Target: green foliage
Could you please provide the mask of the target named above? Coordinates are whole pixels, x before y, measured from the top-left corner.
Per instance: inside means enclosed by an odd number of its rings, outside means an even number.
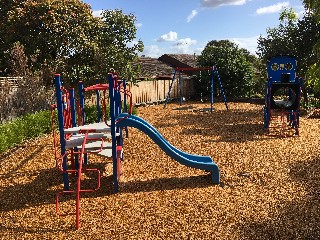
[[[253,63],[254,56],[250,55],[246,50],[241,49],[234,43],[228,40],[223,40],[221,41],[212,41],[207,44],[205,48],[197,59],[198,66],[205,67],[216,65],[218,68],[219,73],[226,95],[230,97],[250,97],[256,79],[255,72],[255,67]],[[209,94],[210,88],[210,77],[206,73],[201,76],[201,82],[196,86],[198,87],[197,91],[205,94]],[[214,87],[218,88],[217,82]]]
[[[95,55],[96,67],[96,73],[105,77],[111,69],[115,69],[119,73],[122,78],[132,81],[138,79],[137,74],[139,70],[139,64],[133,64],[138,61],[138,53],[143,51],[143,44],[141,40],[134,44],[137,29],[135,25],[136,17],[132,14],[125,15],[121,10],[106,10],[102,12],[102,22],[99,29],[98,36],[98,48]]]
[[[22,117],[18,118],[14,120],[0,125],[0,154],[7,150],[19,144],[25,140],[37,137],[43,134],[51,133],[51,111],[43,111],[33,114],[28,114]]]
[[[316,55],[315,61],[313,63],[317,64],[316,65],[312,65],[312,69],[309,71],[314,72],[320,72],[320,32],[319,28],[320,24],[320,0],[305,0],[303,1],[308,12],[314,20],[318,26],[318,31],[316,35],[317,36],[312,36],[313,33],[310,33],[312,37],[316,37],[315,43],[312,46],[314,51]],[[319,77],[318,77],[314,79],[313,82],[318,81],[317,85],[320,85],[319,82]],[[310,75],[310,73],[308,70],[308,74]]]
[[[14,120],[0,125],[0,154],[11,148],[12,148],[20,144],[26,140],[35,138],[42,135],[50,133],[52,129],[51,111],[43,111],[33,114],[28,114],[24,116],[17,118]],[[97,114],[96,105],[86,106],[85,109],[87,123],[93,123],[97,121]],[[133,114],[137,114],[137,109],[133,108]],[[55,112],[55,118],[57,122],[57,112]],[[107,112],[109,112],[109,106],[107,106]],[[58,127],[56,123],[56,128]]]
[[[306,9],[311,10],[314,14],[314,15],[318,20],[320,23],[320,0],[303,0],[303,1],[305,5]]]
[[[310,66],[310,67],[307,72],[307,82],[308,86],[312,88],[314,92],[320,92],[320,70],[316,63],[315,65]]]
[[[265,37],[260,36],[258,40],[258,51],[257,53],[265,64],[270,57],[281,55],[288,55],[297,57],[298,65],[297,70],[298,74],[304,77],[309,67],[314,64],[316,60],[316,56],[313,48],[319,36],[320,29],[313,16],[309,13],[305,14],[303,18],[297,19],[296,15],[292,9],[285,9],[280,13],[279,22],[280,20],[279,26],[267,29],[267,36]]]
[[[295,45],[292,43],[296,40],[292,38],[296,35],[295,30],[297,22],[296,16],[292,8],[290,9],[284,9],[280,14],[279,20],[280,20],[279,26],[272,28],[267,28],[267,36],[265,37],[260,36],[258,40],[258,51],[257,53],[262,60],[266,63],[271,57],[281,55],[295,55]]]
[[[126,15],[120,10],[103,10],[103,17],[93,17],[90,5],[78,0],[58,0],[54,1],[48,0],[29,0],[11,1],[5,0],[0,2],[0,71],[4,75],[13,74],[12,64],[9,60],[11,49],[19,43],[23,48],[27,61],[28,67],[33,72],[42,71],[48,86],[52,81],[52,73],[56,72],[64,75],[64,82],[72,85],[80,80],[91,81],[98,77],[105,77],[112,67],[125,79],[132,81],[139,70],[139,65],[133,63],[137,61],[138,53],[143,50],[143,44],[141,40],[134,44],[136,30],[135,23],[136,19],[132,14]]]
[[[85,106],[86,123],[89,124],[89,123],[93,123],[97,122],[98,117],[98,113],[96,105],[88,105],[90,106]],[[107,119],[110,120],[110,106],[108,105],[107,104],[105,112],[107,113]],[[132,114],[135,115],[137,114],[137,108],[133,108],[132,110]],[[127,105],[127,109],[129,109],[129,105]]]
[[[97,122],[98,116],[97,108],[96,105],[89,105],[87,106],[86,104],[84,112],[85,110],[86,122],[87,124],[92,123],[93,123]],[[109,114],[108,115],[107,117],[109,120]],[[109,113],[109,112],[109,110],[107,110],[107,113]],[[106,107],[109,109],[109,107],[109,106]]]
[[[78,0],[70,0],[67,5],[63,0],[54,1],[44,0],[38,1],[18,1],[5,8],[2,13],[4,17],[0,24],[0,33],[2,45],[4,51],[9,49],[18,41],[24,46],[26,55],[29,59],[29,65],[35,70],[41,69],[45,66],[51,69],[51,72],[64,72],[66,61],[70,56],[79,55],[83,53],[88,53],[88,49],[92,48],[93,42],[92,38],[97,20],[92,16],[92,12],[90,6]],[[1,2],[0,9],[3,7]]]
[[[309,109],[320,108],[320,100],[319,98],[315,98],[310,96],[309,97],[307,102],[302,99],[300,104],[302,109]]]

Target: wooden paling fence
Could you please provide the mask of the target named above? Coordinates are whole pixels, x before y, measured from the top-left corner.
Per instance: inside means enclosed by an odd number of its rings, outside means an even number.
[[[134,104],[145,103],[152,103],[164,101],[166,99],[170,86],[172,79],[168,79],[166,80],[151,80],[141,81],[135,84],[131,83],[127,83],[127,89],[132,93],[133,99],[132,99]],[[188,99],[194,97],[195,93],[195,80],[188,78],[184,78],[182,84],[182,96]],[[4,87],[9,87],[12,89],[16,89],[20,80],[24,78],[21,77],[0,77],[0,89]],[[179,81],[177,78],[174,82],[172,89],[170,93],[170,98],[175,99],[180,97]],[[88,102],[95,102],[95,95],[94,94]]]
[[[12,88],[17,88],[18,86],[19,81],[23,79],[23,77],[0,77],[0,88],[2,88],[6,86]]]
[[[128,84],[128,90],[132,93],[133,99],[133,103],[146,103],[163,101],[166,99],[169,89],[172,80],[154,80],[150,81],[140,81],[137,86],[132,83]],[[184,79],[182,86],[182,96],[186,98],[190,98],[194,96],[195,92],[194,87],[194,79]],[[179,81],[175,80],[172,89],[170,93],[170,98],[180,98]]]
[[[136,84],[131,83],[127,83],[127,88],[132,94],[133,99],[132,100],[133,104],[148,103],[156,103],[165,101],[172,81],[173,80],[170,79],[166,80],[148,80],[139,82]],[[183,80],[182,89],[182,96],[187,99],[194,97],[195,93],[195,83],[194,79],[189,79],[187,78]],[[177,78],[174,82],[172,89],[170,93],[170,98],[175,99],[180,97],[179,81]],[[93,94],[90,99],[87,100],[89,104],[96,102],[96,98]]]

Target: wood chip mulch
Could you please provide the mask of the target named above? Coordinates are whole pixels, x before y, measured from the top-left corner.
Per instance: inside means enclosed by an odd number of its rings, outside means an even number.
[[[214,103],[214,113],[195,110],[209,107],[205,104],[187,103],[193,106],[187,110],[176,110],[178,104],[169,104],[166,110],[162,105],[138,108],[139,116],[153,124],[167,140],[178,148],[189,153],[211,156],[221,169],[221,185],[213,185],[209,173],[187,167],[179,164],[163,153],[151,139],[136,129],[129,128],[129,138],[124,141],[125,160],[118,194],[113,194],[112,181],[112,171],[110,159],[91,157],[89,166],[100,169],[103,173],[100,190],[94,193],[82,194],[81,203],[81,228],[75,231],[75,216],[58,217],[55,212],[55,194],[62,189],[62,174],[55,168],[50,135],[28,142],[1,157],[0,166],[0,239],[320,239],[320,119],[300,117],[300,137],[282,137],[275,134],[265,135],[263,128],[263,106],[246,103],[229,103],[230,110],[226,110],[223,103]],[[66,196],[61,199],[60,209],[64,212],[74,212],[75,196]],[[83,181],[83,188],[95,186],[95,174],[89,174]]]

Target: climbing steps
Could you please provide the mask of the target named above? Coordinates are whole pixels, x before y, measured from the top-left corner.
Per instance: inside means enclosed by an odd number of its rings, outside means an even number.
[[[122,147],[122,133],[120,128],[116,130],[115,123],[115,116],[119,114],[122,110],[122,103],[120,93],[130,97],[131,93],[123,88],[123,83],[119,81],[115,75],[111,74],[108,79],[112,87],[109,88],[109,84],[98,84],[85,88],[82,82],[79,83],[79,101],[76,102],[73,88],[68,90],[63,87],[60,78],[60,74],[55,74],[55,84],[57,104],[52,105],[52,130],[54,154],[56,161],[56,165],[63,175],[63,190],[56,194],[56,212],[60,216],[76,215],[76,229],[80,228],[80,197],[81,193],[88,193],[100,190],[101,174],[99,169],[88,167],[88,155],[95,154],[112,159],[114,180],[114,188],[116,193],[118,190],[118,182],[121,171],[121,161],[123,156]],[[93,90],[100,97],[101,103],[97,102],[98,119],[97,123],[86,124],[86,119],[84,109],[84,92]],[[75,195],[75,212],[69,212],[61,210],[60,199],[65,195]],[[96,178],[96,184],[88,189],[83,189],[83,180],[88,178],[88,173],[95,173],[93,180]],[[55,109],[58,113],[59,137],[57,137],[55,123]],[[111,106],[110,109],[111,120],[107,121],[106,104],[108,100]],[[113,96],[112,99],[106,98],[106,91],[109,90],[109,94]],[[130,112],[132,109],[132,98],[130,98]]]
[[[291,111],[271,110],[269,114],[269,119],[267,129],[267,133],[270,134],[274,134],[279,135],[283,137],[292,136],[299,136],[299,113],[296,111]]]

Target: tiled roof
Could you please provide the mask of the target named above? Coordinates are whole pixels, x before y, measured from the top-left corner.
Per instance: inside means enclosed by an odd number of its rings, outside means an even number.
[[[175,68],[180,67],[186,67],[190,68],[196,66],[196,56],[188,54],[165,54],[158,58],[159,59],[147,57],[140,57],[139,61],[141,65],[141,70],[140,79],[171,79]]]
[[[161,61],[163,61],[169,64],[171,63],[173,66],[174,67],[196,67],[196,55],[188,54],[164,54],[158,59]]]
[[[141,57],[139,60],[139,61],[141,65],[141,71],[140,78],[144,79],[147,78],[166,78],[171,79],[174,71],[175,70],[171,67],[155,58],[145,57]]]

